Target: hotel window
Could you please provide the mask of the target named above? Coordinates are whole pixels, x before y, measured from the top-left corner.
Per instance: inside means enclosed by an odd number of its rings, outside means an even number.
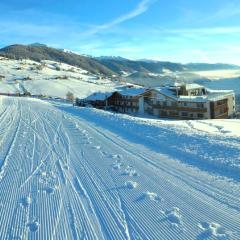
[[[188,113],[187,112],[183,112],[180,114],[184,117],[188,117]]]
[[[177,107],[177,102],[172,102],[171,105],[173,107]]]
[[[197,108],[204,108],[204,104],[202,103],[197,103]]]

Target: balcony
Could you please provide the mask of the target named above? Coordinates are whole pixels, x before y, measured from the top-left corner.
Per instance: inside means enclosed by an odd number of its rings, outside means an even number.
[[[153,104],[153,108],[156,108],[166,110],[181,111],[194,112],[205,113],[207,112],[207,108],[200,108],[188,107],[172,106],[165,106],[158,104]]]

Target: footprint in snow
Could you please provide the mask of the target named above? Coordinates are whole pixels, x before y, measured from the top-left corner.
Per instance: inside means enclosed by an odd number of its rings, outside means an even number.
[[[182,216],[180,212],[180,209],[176,207],[173,207],[173,208],[169,210],[163,211],[161,212],[165,215],[165,219],[169,221],[172,227],[176,228],[180,227],[183,223],[182,220]]]
[[[122,155],[118,154],[112,154],[110,157],[113,159],[121,159],[122,157]]]
[[[53,194],[56,189],[55,187],[46,187],[45,189],[44,187],[44,192],[50,195]]]
[[[39,228],[39,224],[40,225],[37,221],[32,221],[34,222],[29,222],[27,225],[29,231],[32,232],[37,232]]]
[[[151,192],[147,192],[143,194],[145,197],[145,199],[150,199],[148,200],[159,202],[159,201],[163,201],[163,200],[160,196],[159,197],[157,193]]]
[[[156,202],[162,202],[163,200],[164,199],[157,195],[159,194],[152,192],[146,192],[144,193],[137,199],[135,200],[137,201],[148,200]]]
[[[127,166],[123,173],[123,175],[126,175],[132,177],[139,176],[135,169],[134,170],[132,166]]]
[[[25,208],[29,206],[32,202],[32,201],[31,197],[27,196],[29,197],[24,197],[20,200],[20,204]]]
[[[99,150],[101,149],[101,146],[97,145],[99,146],[95,146],[92,148]]]
[[[200,240],[208,239],[211,237],[216,237],[217,239],[226,240],[231,238],[232,232],[228,231],[223,227],[220,224],[212,222],[213,223],[203,222],[199,224],[198,225],[198,226],[202,232],[200,234],[197,239]]]
[[[112,166],[113,166],[113,169],[117,170],[122,169],[120,168],[124,165],[120,162],[119,161],[115,162]]]
[[[105,156],[107,156],[109,154],[105,151],[101,151],[101,154]]]
[[[47,172],[46,171],[42,171],[41,174],[42,177],[47,177]]]
[[[146,192],[143,194],[143,198],[146,199],[150,200],[151,201],[158,202],[162,202],[163,200],[164,199],[157,195],[159,194],[152,192]]]
[[[62,167],[66,170],[69,170],[69,166],[70,165],[66,164]]]
[[[83,144],[85,145],[89,145],[93,143],[91,141],[87,141]]]
[[[126,188],[131,189],[133,189],[137,187],[138,185],[138,183],[133,181],[129,181],[125,182],[125,184]]]

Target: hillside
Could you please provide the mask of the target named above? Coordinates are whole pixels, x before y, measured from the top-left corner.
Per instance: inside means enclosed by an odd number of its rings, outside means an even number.
[[[214,64],[200,63],[190,63],[185,65],[185,67],[190,71],[205,71],[222,70],[232,70],[237,69],[235,70],[240,70],[240,66],[235,65],[231,64],[226,64],[218,63]]]
[[[138,72],[153,73],[162,73],[164,68],[173,71],[182,71],[184,70],[184,66],[180,64],[176,63],[167,62],[153,61],[136,61],[125,59],[104,58],[98,58],[98,61],[110,69],[111,69],[117,73],[120,74],[123,72],[127,72],[132,73],[138,71]]]
[[[33,95],[42,95],[65,98],[68,91],[71,92],[77,97],[84,98],[95,92],[105,92],[112,91],[122,85],[118,82],[113,82],[107,77],[100,79],[98,75],[93,74],[79,67],[74,67],[70,65],[53,61],[44,61],[38,62],[30,60],[17,60],[2,58],[0,56],[0,93],[20,93],[29,92]]]
[[[74,66],[79,67],[88,71],[95,74],[100,73],[109,76],[116,74],[111,70],[104,66],[96,60],[92,58],[68,52],[63,51],[58,49],[48,47],[44,45],[38,44],[31,45],[14,45],[10,46],[0,49],[0,56],[7,57],[13,59],[29,59],[34,61],[49,60],[68,64]]]
[[[101,57],[95,58],[87,56],[80,55],[72,52],[54,48],[38,43],[27,45],[19,45],[19,44],[8,46],[4,48],[0,49],[0,56],[2,56],[14,59],[29,59],[35,61],[48,60],[65,63],[70,65],[79,67],[88,71],[95,74],[99,73],[105,75],[109,76],[116,75],[124,75],[124,73],[130,74],[136,72],[150,73],[161,74],[166,70],[173,72],[198,71],[228,70],[236,69],[240,70],[239,66],[227,64],[216,64],[196,63],[184,64],[160,61],[146,60],[131,60],[119,57]]]

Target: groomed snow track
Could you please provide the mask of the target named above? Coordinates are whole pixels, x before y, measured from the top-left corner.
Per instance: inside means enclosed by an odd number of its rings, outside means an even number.
[[[240,239],[240,183],[216,176],[170,158],[166,155],[155,152],[140,143],[138,144],[87,121],[80,116],[76,117],[49,104],[38,100],[5,97],[0,99],[0,239],[118,239],[198,239]]]

